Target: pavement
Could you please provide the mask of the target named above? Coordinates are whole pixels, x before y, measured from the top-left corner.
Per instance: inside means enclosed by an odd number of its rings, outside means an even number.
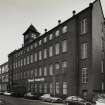
[[[0,98],[4,99],[6,103],[6,105],[66,105],[62,103],[55,103],[43,102],[40,100],[31,100],[22,98],[18,98],[9,96],[6,96],[0,95]]]

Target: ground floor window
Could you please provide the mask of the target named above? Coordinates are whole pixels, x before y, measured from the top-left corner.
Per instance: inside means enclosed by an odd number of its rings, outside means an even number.
[[[63,82],[63,95],[67,95],[67,82]]]
[[[35,84],[35,91],[37,94],[37,84]]]
[[[50,93],[53,93],[53,85],[54,84],[50,83]]]
[[[39,92],[42,93],[42,84],[39,84]]]
[[[45,83],[44,86],[44,93],[47,93],[47,83]]]
[[[59,82],[56,82],[56,94],[59,94]]]

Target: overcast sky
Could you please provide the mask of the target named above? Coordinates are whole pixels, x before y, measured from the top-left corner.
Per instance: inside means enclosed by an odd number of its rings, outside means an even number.
[[[8,54],[12,51],[16,49],[20,48],[23,42],[23,37],[22,33],[28,28],[30,24],[33,24],[39,32],[44,33],[44,29],[47,28],[48,30],[52,28],[58,24],[57,20],[61,19],[61,21],[65,21],[66,20],[72,16],[72,10],[76,10],[77,13],[82,10],[88,6],[90,2],[95,1],[93,0],[0,0],[0,65],[8,60]],[[105,0],[101,0],[104,13],[105,15]]]

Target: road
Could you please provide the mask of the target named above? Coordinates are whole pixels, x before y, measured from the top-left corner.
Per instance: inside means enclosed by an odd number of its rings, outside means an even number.
[[[9,96],[6,96],[0,95],[0,98],[4,99],[6,101],[6,105],[65,105],[63,104],[51,103],[43,102],[39,100],[30,100],[22,98],[17,98]]]

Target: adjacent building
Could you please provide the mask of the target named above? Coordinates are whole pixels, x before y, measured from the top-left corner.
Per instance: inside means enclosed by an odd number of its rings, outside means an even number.
[[[105,62],[105,21],[101,5],[100,0],[97,0],[92,3],[89,4],[89,6],[80,12],[76,14],[75,10],[74,12],[73,10],[73,16],[64,22],[62,24],[60,20],[59,21],[57,26],[52,29],[48,31],[45,28],[45,32],[42,36],[33,25],[30,25],[28,29],[23,33],[24,39],[24,43],[21,49],[15,50],[8,55],[9,75],[9,89],[12,90],[17,87],[20,86],[25,86],[27,92],[32,91],[30,92],[41,93],[50,93],[50,94],[63,97],[71,95],[79,95],[84,97],[91,96],[95,93],[100,92],[104,92],[105,90],[105,68],[104,70]]]
[[[3,63],[5,64],[0,65],[0,91],[7,91],[8,89],[8,62]]]

